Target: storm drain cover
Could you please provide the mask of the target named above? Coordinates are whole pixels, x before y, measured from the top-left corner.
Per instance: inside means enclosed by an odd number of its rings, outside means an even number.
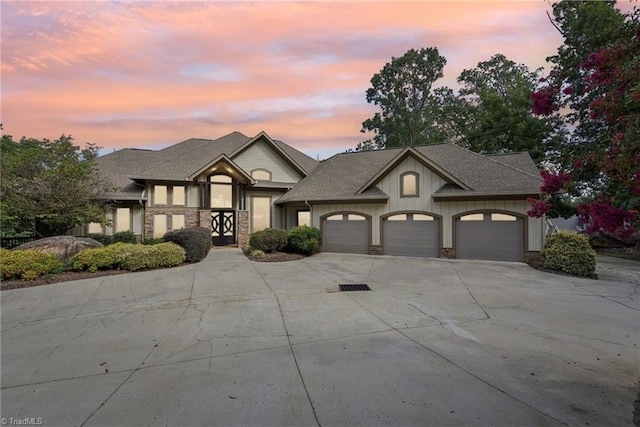
[[[341,292],[352,291],[371,291],[370,287],[366,284],[339,284],[339,288]]]

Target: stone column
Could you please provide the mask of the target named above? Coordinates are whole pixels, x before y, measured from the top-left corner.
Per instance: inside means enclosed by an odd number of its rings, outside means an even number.
[[[244,249],[249,248],[249,214],[247,210],[239,210],[237,220],[237,243],[239,248]]]

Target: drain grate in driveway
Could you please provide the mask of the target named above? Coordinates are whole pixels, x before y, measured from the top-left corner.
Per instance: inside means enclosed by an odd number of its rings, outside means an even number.
[[[371,291],[370,287],[366,284],[339,284],[339,288],[341,292],[352,291]]]

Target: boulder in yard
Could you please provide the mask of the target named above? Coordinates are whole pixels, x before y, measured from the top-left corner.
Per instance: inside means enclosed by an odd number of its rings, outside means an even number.
[[[68,236],[55,236],[41,239],[23,244],[13,249],[16,250],[23,250],[30,249],[54,255],[62,262],[66,264],[76,254],[86,249],[103,247],[103,244],[91,238]]]

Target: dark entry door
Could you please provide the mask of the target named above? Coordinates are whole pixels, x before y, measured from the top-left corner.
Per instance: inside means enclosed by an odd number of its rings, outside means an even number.
[[[212,245],[219,246],[230,245],[235,244],[235,210],[216,210],[211,212],[212,240]]]

